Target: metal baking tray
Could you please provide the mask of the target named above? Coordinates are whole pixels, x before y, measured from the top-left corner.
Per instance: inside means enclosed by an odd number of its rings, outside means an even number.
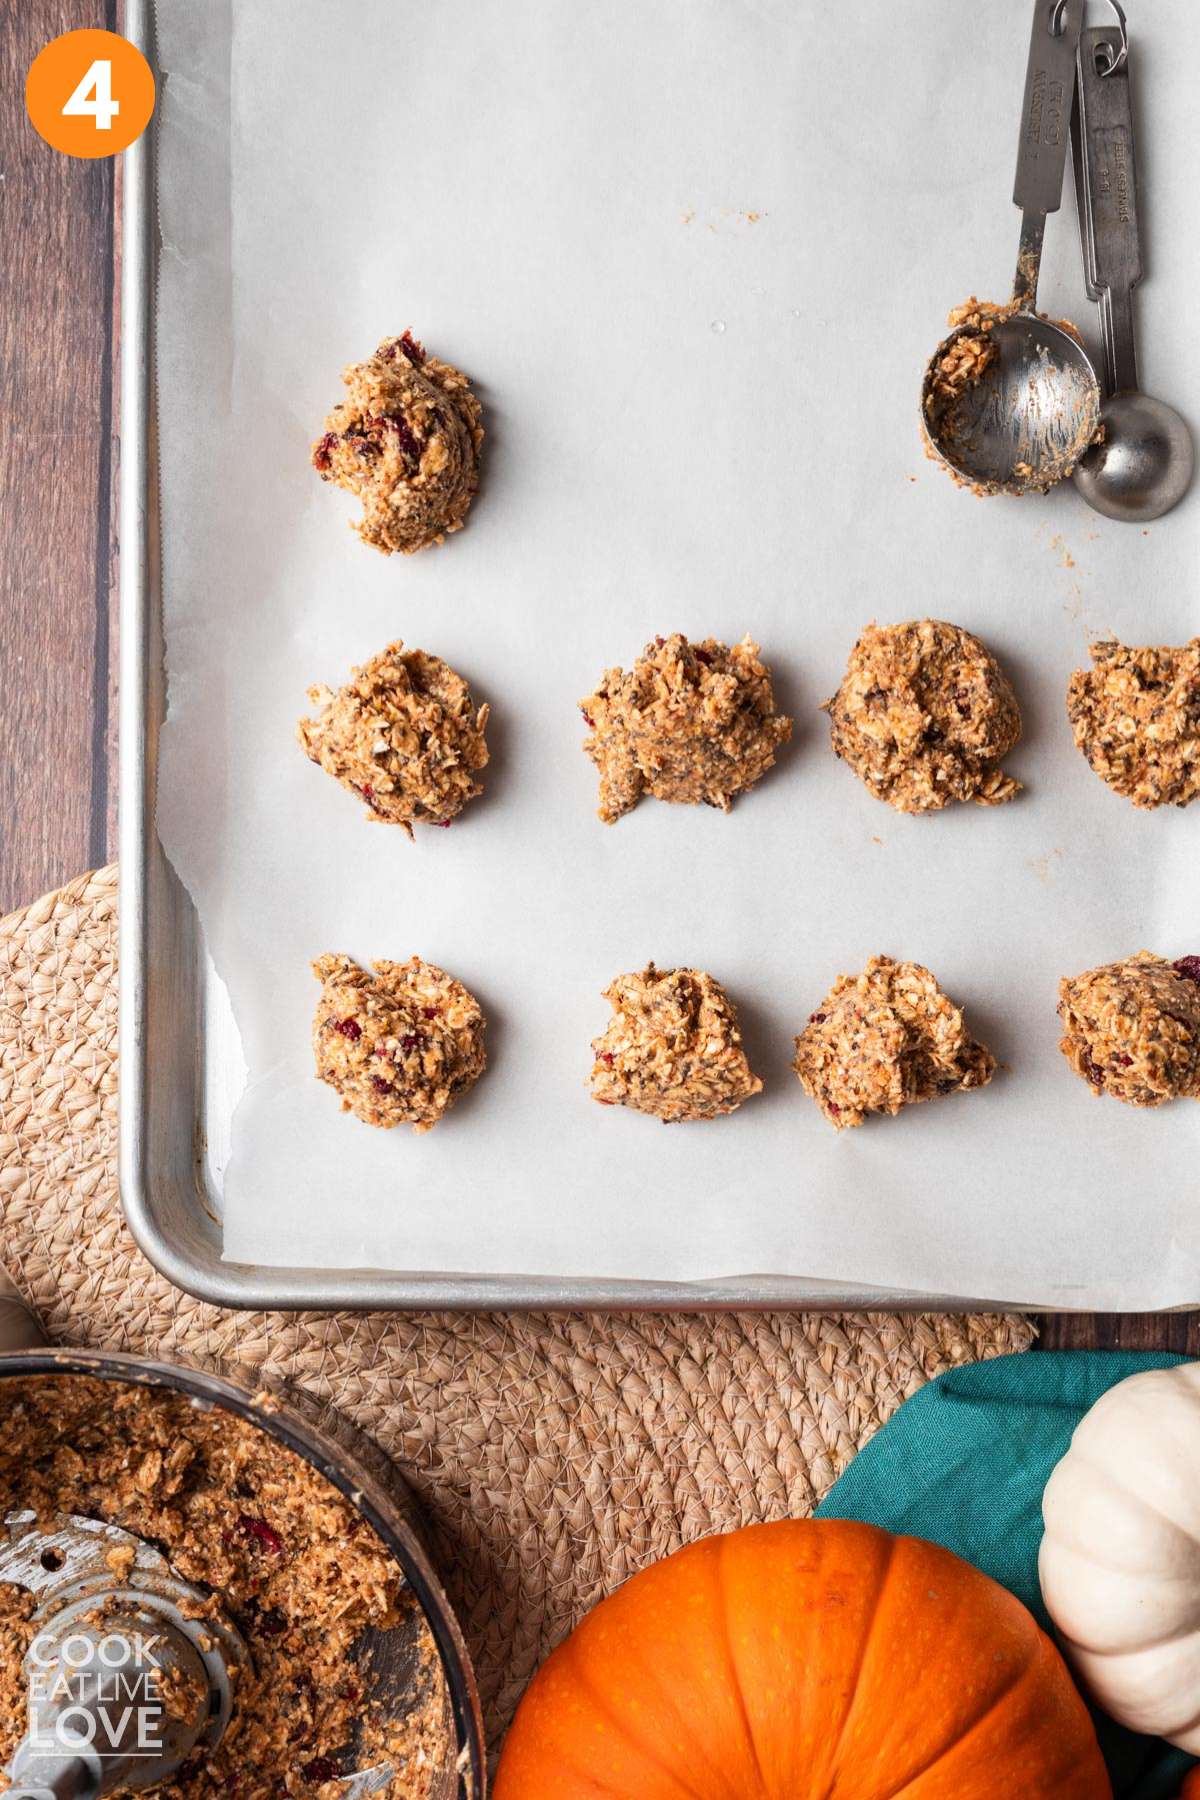
[[[952,1310],[996,1304],[981,1296],[944,1295],[847,1286],[835,1282],[753,1275],[690,1283],[531,1278],[407,1270],[298,1268],[222,1261],[221,1178],[241,1076],[241,1050],[229,1003],[209,957],[192,902],[167,861],[155,824],[158,737],[165,710],[160,573],[154,329],[158,240],[154,128],[125,153],[122,294],[120,529],[120,1188],[129,1227],[151,1263],[180,1288],[219,1305],[243,1308],[693,1310],[804,1307],[822,1310],[888,1308]],[[153,0],[128,0],[126,33],[153,61]]]

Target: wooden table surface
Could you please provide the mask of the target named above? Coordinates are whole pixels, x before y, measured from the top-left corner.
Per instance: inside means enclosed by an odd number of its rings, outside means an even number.
[[[113,500],[119,450],[115,435],[120,293],[114,283],[121,171],[109,161],[78,161],[53,153],[28,125],[23,106],[24,75],[37,50],[61,31],[89,25],[120,29],[116,0],[6,0],[0,42],[0,376],[3,382],[0,473],[0,915],[115,855],[115,682],[117,549]],[[1042,1345],[1161,1348],[1200,1353],[1200,1313],[1166,1315],[1063,1315],[1040,1320]]]

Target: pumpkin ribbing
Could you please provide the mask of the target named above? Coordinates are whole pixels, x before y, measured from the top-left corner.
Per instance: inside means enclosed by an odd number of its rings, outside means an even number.
[[[784,1521],[701,1541],[641,1573],[593,1611],[544,1665],[522,1701],[500,1764],[494,1800],[1001,1800],[1110,1800],[1109,1784],[1087,1713],[1058,1654],[1024,1607],[1003,1589],[943,1549],[850,1521]]]

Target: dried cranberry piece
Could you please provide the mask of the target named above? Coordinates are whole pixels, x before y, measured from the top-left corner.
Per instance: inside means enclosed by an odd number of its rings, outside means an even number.
[[[337,1778],[341,1773],[337,1763],[331,1758],[324,1755],[313,1759],[303,1767],[301,1772],[304,1779],[315,1784],[320,1784]]]
[[[835,1116],[840,1116],[841,1108],[835,1103],[829,1102],[827,1106],[826,1110]]]
[[[599,1052],[599,1059],[609,1066],[613,1066],[615,1058],[613,1053],[605,1052]]]
[[[337,435],[332,432],[326,432],[313,450],[312,459],[315,468],[323,474],[330,468],[331,452],[337,441]]]
[[[263,1519],[243,1513],[237,1520],[237,1530],[257,1549],[271,1555],[281,1555],[283,1551],[283,1541],[278,1532]]]
[[[1179,975],[1193,982],[1200,983],[1200,955],[1189,955],[1176,960],[1172,966]]]
[[[656,647],[664,647],[666,641],[664,637],[660,635],[656,635],[655,641]]]
[[[581,709],[583,718],[588,727],[595,730],[595,720],[586,712]]]
[[[418,367],[422,365],[426,359],[426,351],[420,342],[414,338],[410,330],[406,329],[399,340],[399,348],[411,364]]]
[[[410,458],[419,463],[423,448],[422,444],[410,427],[403,415],[397,414],[387,416],[387,423],[396,433],[401,448]]]
[[[713,659],[711,653],[705,651],[699,648],[694,648],[694,654],[697,660],[705,665],[711,665]]]
[[[287,1627],[287,1621],[283,1613],[276,1608],[271,1608],[258,1614],[253,1621],[253,1629],[262,1637],[273,1638],[285,1633]]]
[[[449,829],[453,821],[451,820],[445,820],[443,821],[430,821],[436,828],[443,829]]]
[[[815,1012],[810,1015],[809,1023],[818,1023],[825,1022],[828,1015],[823,1012]]]
[[[392,1092],[392,1085],[385,1079],[378,1075],[372,1075],[372,1085],[379,1093],[388,1093]]]
[[[1117,1053],[1113,1059],[1114,1063],[1122,1067],[1127,1067],[1132,1066],[1133,1060],[1132,1056],[1124,1053]]]
[[[353,1017],[340,1020],[336,1025],[338,1032],[352,1041],[357,1041],[361,1036],[361,1026]]]
[[[1085,1055],[1082,1060],[1083,1070],[1086,1078],[1091,1085],[1097,1088],[1102,1088],[1104,1084],[1104,1073],[1090,1057]]]
[[[427,1019],[432,1019],[440,1015],[440,1008],[436,1006],[427,1006],[422,1009],[422,1015]]]
[[[424,1045],[426,1040],[422,1034],[409,1032],[403,1035],[399,1041],[401,1050],[410,1051]]]
[[[372,786],[368,784],[356,786],[356,790],[364,800],[372,804],[374,800],[374,791]]]

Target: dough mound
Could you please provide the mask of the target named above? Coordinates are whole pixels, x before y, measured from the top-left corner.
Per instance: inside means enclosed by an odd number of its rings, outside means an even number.
[[[411,553],[438,542],[461,527],[478,485],[478,459],[483,437],[480,406],[462,372],[431,357],[407,330],[401,337],[385,340],[371,358],[342,372],[349,397],[333,409],[312,449],[312,463],[321,476],[361,498],[364,517],[353,526],[367,543],[385,553]]]
[[[793,1067],[806,1093],[817,1102],[826,1118],[838,1129],[860,1126],[869,1113],[897,1114],[903,1108],[956,1090],[982,1087],[991,1081],[996,1065],[993,1055],[966,1032],[962,1013],[941,990],[931,971],[920,965],[876,955],[860,975],[840,975],[796,1042]]]
[[[1105,1093],[1135,1107],[1156,1107],[1178,1097],[1200,1098],[1200,957],[1189,956],[1172,963],[1145,951],[1060,981],[1058,1010],[1065,1030],[1059,1046],[1074,1070],[1099,1094]]]
[[[935,620],[920,620],[884,627],[868,625],[854,647],[840,688],[823,708],[830,714],[832,747],[875,796],[902,813],[921,813],[944,808],[953,801],[973,801],[990,807],[1010,800],[1021,787],[998,766],[1021,736],[1021,718],[1013,690],[994,658],[976,637],[955,625]]]
[[[307,690],[318,715],[299,721],[297,737],[308,757],[366,802],[368,818],[401,825],[411,839],[413,822],[446,826],[481,789],[474,777],[489,761],[484,733],[489,713],[486,703],[476,710],[466,682],[441,659],[396,641],[366,664],[352,670],[352,679],[335,693],[322,685]]]
[[[760,660],[759,647],[748,636],[731,648],[711,638],[693,646],[679,632],[650,643],[628,673],[619,667],[608,670],[594,693],[579,703],[592,733],[583,746],[600,773],[600,819],[611,824],[634,807],[646,792],[666,802],[707,804],[729,812],[734,796],[753,786],[774,763],[776,750],[791,737],[792,721],[776,711],[768,667]]]
[[[1181,647],[1128,647],[1114,640],[1102,640],[1090,646],[1094,669],[1074,672],[1068,685],[1067,710],[1076,743],[1097,775],[1137,808],[1152,809],[1169,803],[1183,808],[1200,794],[1200,637]]]
[[[670,1122],[713,1118],[734,1111],[743,1101],[762,1090],[762,1082],[749,1069],[734,1008],[720,984],[705,972],[688,969],[660,971],[651,963],[642,972],[618,976],[604,993],[615,1014],[604,1035],[592,1043],[595,1060],[590,1079],[592,1098],[605,1105],[623,1105]]]
[[[418,1133],[430,1130],[485,1070],[484,1017],[478,1002],[460,982],[415,955],[403,964],[380,960],[372,964],[373,974],[344,954],[326,954],[311,965],[322,987],[314,1020],[313,1037],[317,1076],[339,1094],[343,1109],[369,1125],[386,1128],[410,1123]]]

